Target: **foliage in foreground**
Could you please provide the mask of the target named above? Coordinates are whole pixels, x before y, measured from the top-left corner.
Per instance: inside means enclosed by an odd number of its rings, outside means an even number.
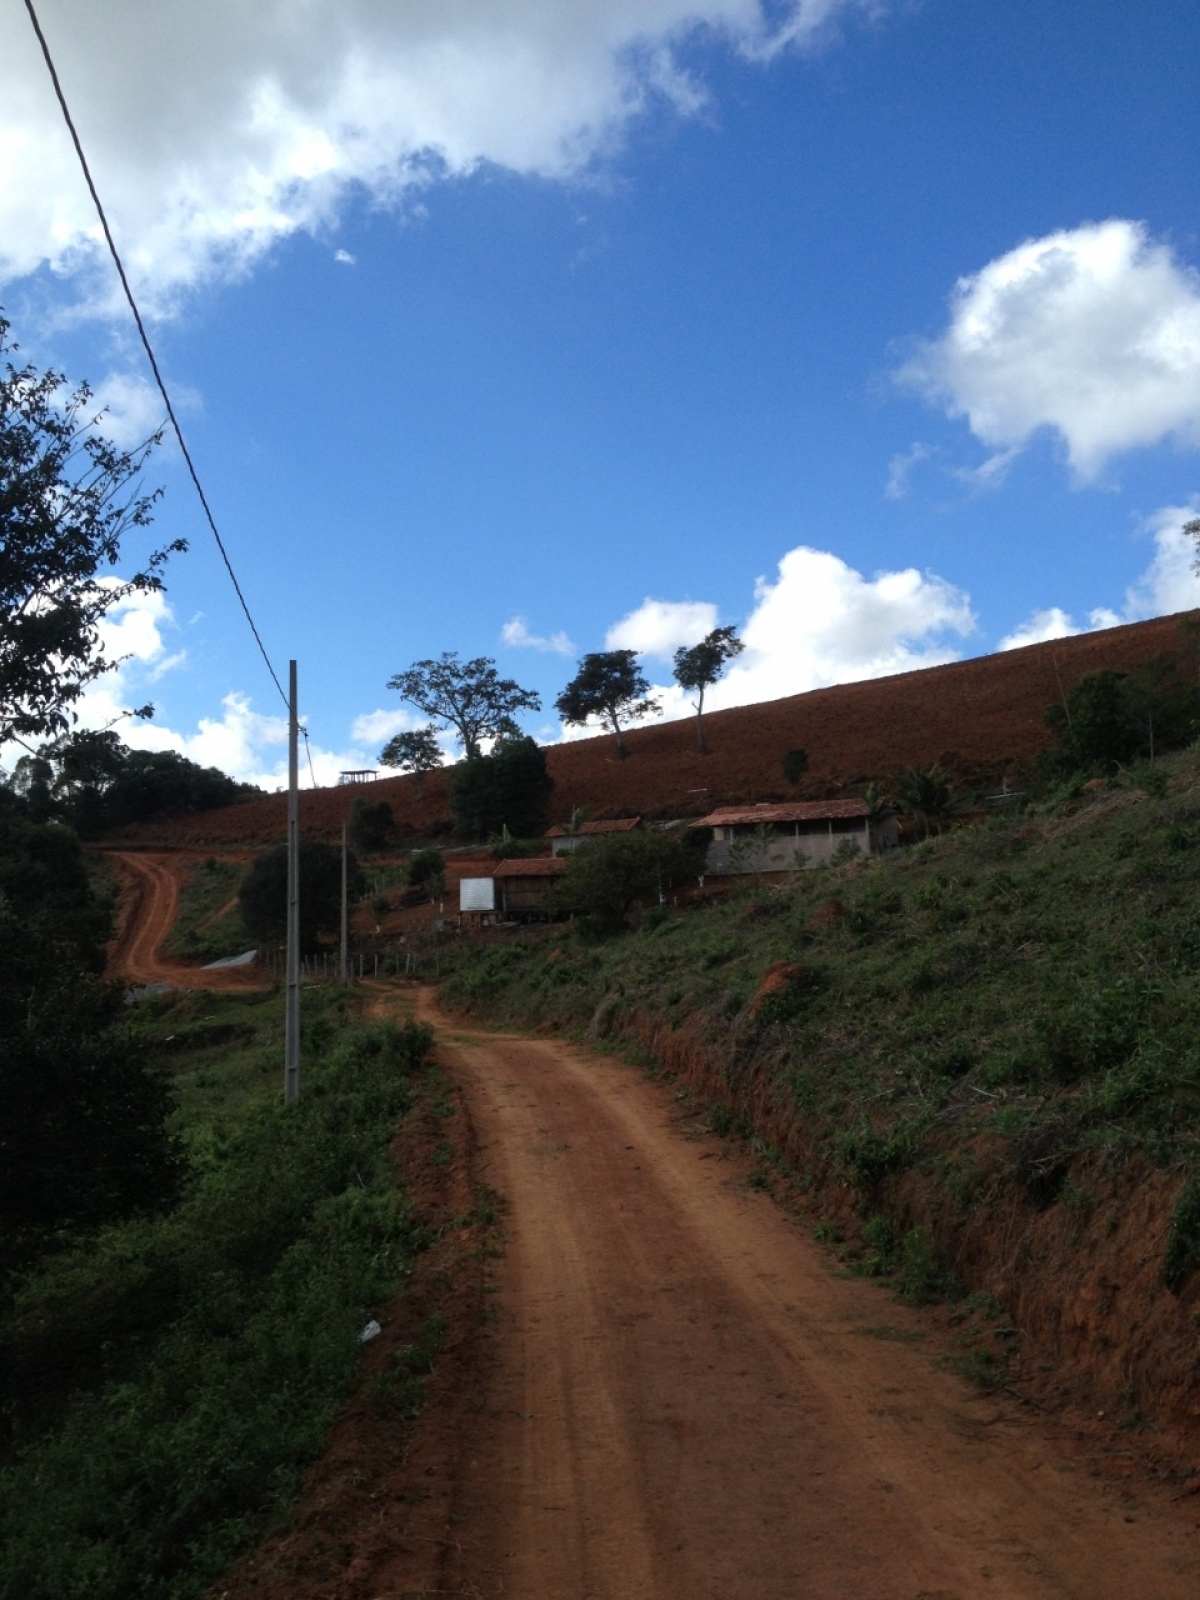
[[[523,1025],[548,1022],[597,1039],[682,1029],[723,1071],[730,1115],[750,1127],[751,1106],[772,1107],[783,1125],[803,1125],[813,1163],[804,1181],[856,1194],[861,1218],[888,1212],[901,1174],[918,1170],[931,1184],[945,1215],[960,1215],[1000,1179],[1015,1182],[1038,1209],[1069,1198],[1072,1164],[1082,1152],[1119,1165],[1136,1154],[1166,1169],[1200,1174],[1200,754],[1189,750],[1067,804],[960,828],[884,858],[800,872],[781,887],[751,887],[688,909],[651,908],[635,930],[598,942],[580,925],[461,947],[442,989],[447,1004]],[[1163,1282],[1178,1290],[1200,1264],[1200,1207],[1192,1192],[1173,1229]],[[770,965],[789,964],[772,993],[758,993]],[[904,1249],[898,1232],[878,1259],[895,1266]]]
[[[428,1030],[411,1024],[346,1023],[311,997],[301,1102],[285,1109],[280,1096],[278,1001],[197,996],[168,1009],[157,1028],[182,1043],[181,1120],[190,1169],[183,1200],[173,1212],[110,1229],[90,1247],[59,1257],[20,1287],[0,1329],[8,1378],[3,1399],[6,1442],[0,1476],[0,1595],[6,1600],[180,1600],[202,1592],[293,1495],[301,1467],[318,1453],[357,1362],[359,1330],[407,1270],[424,1237],[393,1171],[389,1142],[429,1050]]]

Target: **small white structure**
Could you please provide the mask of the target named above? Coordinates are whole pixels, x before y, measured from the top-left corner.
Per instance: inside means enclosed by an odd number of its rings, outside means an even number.
[[[460,913],[488,914],[495,911],[495,880],[492,876],[479,878],[464,878],[460,880]]]
[[[873,837],[868,806],[861,800],[848,799],[718,808],[695,825],[713,830],[706,860],[706,873],[714,876],[776,872],[828,863],[848,841],[864,855],[884,842]]]

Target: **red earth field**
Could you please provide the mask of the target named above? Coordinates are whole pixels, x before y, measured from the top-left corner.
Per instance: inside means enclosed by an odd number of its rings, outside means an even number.
[[[1107,667],[1127,670],[1155,655],[1172,656],[1189,673],[1196,670],[1197,640],[1185,627],[1189,614],[1097,632],[972,660],[705,715],[710,755],[698,755],[691,719],[632,731],[626,735],[629,757],[618,761],[611,735],[546,748],[553,783],[551,818],[566,821],[575,807],[589,805],[595,817],[639,814],[659,818],[698,816],[719,804],[828,797],[856,791],[911,767],[941,763],[966,790],[1017,785],[1048,740],[1043,713],[1088,672]],[[390,803],[402,836],[415,838],[434,830],[448,816],[447,771],[442,769],[419,783],[411,777],[384,777],[370,784],[301,791],[301,828],[307,836],[335,839],[356,794]],[[273,844],[286,834],[286,799],[281,795],[193,817],[148,823],[126,833],[130,843],[197,849]],[[789,790],[781,771],[783,753],[796,746],[807,750],[811,768],[795,790]]]

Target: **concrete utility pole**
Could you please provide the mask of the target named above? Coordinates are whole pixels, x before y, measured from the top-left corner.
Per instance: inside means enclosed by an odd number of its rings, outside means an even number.
[[[298,742],[299,735],[297,705],[297,664],[293,659],[289,664],[289,780],[288,803],[288,896],[287,917],[284,1094],[286,1104],[298,1101],[300,1056],[299,973]]]
[[[349,974],[348,965],[348,871],[347,826],[343,820],[342,833],[341,885],[341,928],[340,951],[340,981],[343,985],[347,983]]]

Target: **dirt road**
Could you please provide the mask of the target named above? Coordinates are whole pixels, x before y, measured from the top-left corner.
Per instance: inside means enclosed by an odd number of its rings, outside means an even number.
[[[1004,1397],[981,1394],[939,1367],[930,1321],[866,1282],[837,1277],[801,1226],[745,1181],[745,1169],[676,1096],[620,1063],[553,1040],[507,1037],[463,1029],[435,1014],[442,1066],[458,1089],[459,1111],[440,1130],[464,1197],[484,1184],[507,1203],[506,1250],[492,1265],[484,1332],[449,1340],[415,1436],[382,1441],[368,1411],[344,1418],[328,1457],[310,1478],[295,1530],[259,1553],[219,1593],[293,1600],[412,1600],[437,1594],[529,1600],[1194,1600],[1200,1592],[1200,1499],[1132,1475],[1122,1484],[1090,1475],[1103,1441],[1064,1438],[1062,1426]],[[115,858],[132,891],[112,969],[143,983],[172,975],[160,947],[175,915],[179,858],[132,853]],[[364,1358],[381,1365],[404,1334],[396,1324]],[[430,1309],[444,1307],[462,1272],[432,1286]],[[229,986],[232,974],[179,969],[187,981]]]
[[[478,1142],[476,1177],[508,1199],[508,1248],[497,1270],[485,1359],[453,1425],[423,1470],[440,1481],[437,1518],[416,1528],[402,1503],[390,1552],[380,1540],[376,1501],[369,1559],[356,1562],[354,1581],[319,1592],[385,1599],[442,1594],[548,1600],[1041,1600],[1185,1600],[1200,1594],[1200,1503],[1157,1488],[1099,1482],[1058,1446],[1052,1424],[1010,1399],[980,1393],[936,1366],[922,1317],[869,1283],[838,1278],[802,1228],[737,1176],[738,1168],[670,1094],[621,1064],[554,1041],[470,1033],[441,1022],[440,1057],[463,1092]]]
[[[181,878],[199,857],[181,852],[157,853],[106,851],[106,857],[121,882],[121,903],[116,936],[108,952],[107,975],[135,985],[166,983],[186,989],[245,990],[263,986],[262,975],[252,968],[208,970],[172,960],[163,954],[163,945],[177,918]]]

